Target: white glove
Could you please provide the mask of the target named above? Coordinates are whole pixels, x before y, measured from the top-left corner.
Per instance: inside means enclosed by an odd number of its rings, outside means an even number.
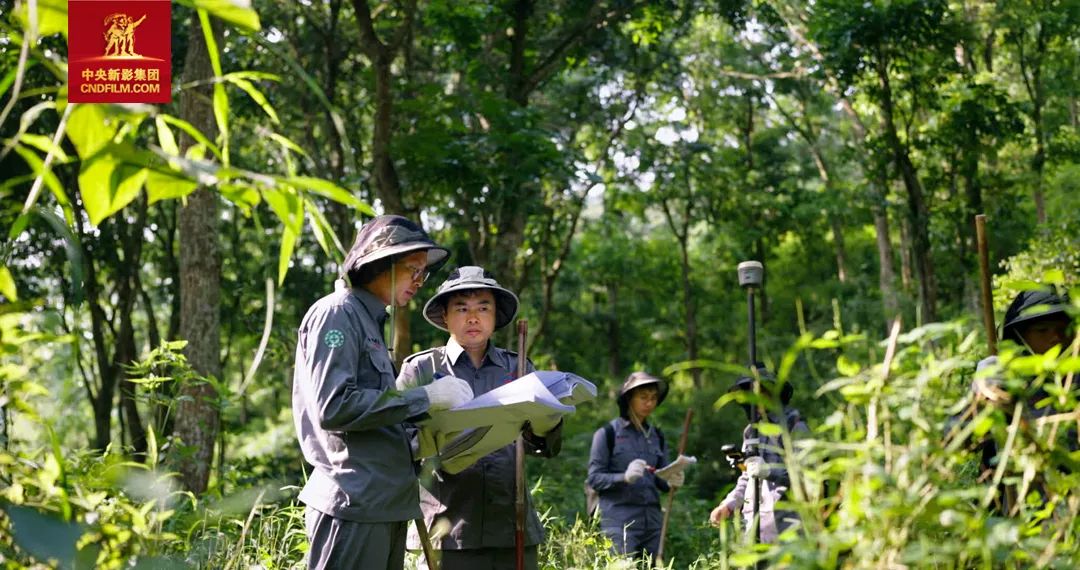
[[[685,481],[685,471],[679,470],[664,475],[660,475],[672,488],[683,486]]]
[[[473,398],[473,392],[467,381],[451,376],[446,376],[422,387],[427,394],[430,404],[430,410],[441,410],[454,408],[467,402]]]
[[[754,456],[746,459],[745,463],[746,473],[752,477],[760,479],[767,478],[770,473],[770,468],[761,457]]]
[[[634,459],[628,466],[624,474],[624,479],[627,483],[632,484],[638,481],[644,476],[647,465],[644,459]]]
[[[980,371],[986,368],[999,366],[999,358],[995,355],[991,355],[991,356],[984,358],[977,363],[976,371]]]

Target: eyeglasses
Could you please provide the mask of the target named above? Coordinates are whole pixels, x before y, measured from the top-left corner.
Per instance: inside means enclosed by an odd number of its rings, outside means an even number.
[[[423,266],[418,268],[407,265],[403,265],[402,268],[410,272],[411,281],[421,284],[425,283],[430,274],[431,273],[427,270],[427,266]]]

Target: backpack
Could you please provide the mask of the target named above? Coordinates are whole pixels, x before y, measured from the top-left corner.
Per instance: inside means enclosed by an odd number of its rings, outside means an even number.
[[[584,484],[584,488],[586,501],[586,512],[590,517],[594,517],[598,511],[599,505],[599,492],[590,486],[586,480]],[[609,458],[613,451],[615,439],[615,435],[614,426],[609,422],[604,425],[607,447]],[[654,427],[662,450],[666,447],[663,433],[658,427]]]

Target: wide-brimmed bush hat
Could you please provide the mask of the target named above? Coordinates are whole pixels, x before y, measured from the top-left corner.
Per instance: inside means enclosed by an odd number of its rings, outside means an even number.
[[[500,285],[491,273],[478,266],[464,266],[453,270],[446,280],[439,286],[435,295],[425,304],[423,312],[425,319],[435,327],[447,331],[445,309],[451,295],[463,291],[485,289],[492,291],[495,301],[496,318],[495,329],[502,328],[513,321],[519,310],[519,299],[514,293]]]
[[[342,265],[345,273],[357,272],[364,266],[381,259],[396,255],[427,250],[427,271],[434,272],[446,262],[449,256],[449,251],[435,243],[429,235],[416,223],[404,217],[396,215],[385,215],[374,218],[362,226]]]
[[[624,382],[617,400],[621,416],[626,417],[629,404],[630,395],[633,390],[640,387],[651,385],[656,385],[658,390],[657,401],[657,407],[661,404],[667,396],[669,389],[668,383],[662,379],[651,375],[643,371],[635,371],[630,374]]]
[[[1020,342],[1018,326],[1030,323],[1037,320],[1052,318],[1069,318],[1068,313],[1070,302],[1067,294],[1059,295],[1049,286],[1037,289],[1023,291],[1019,293],[1006,310],[1002,327],[1002,338]]]

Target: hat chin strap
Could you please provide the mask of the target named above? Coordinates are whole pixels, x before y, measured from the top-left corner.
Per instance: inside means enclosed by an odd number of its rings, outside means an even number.
[[[393,261],[390,268],[391,274],[390,285],[391,283],[391,297],[389,311],[389,318],[390,324],[387,345],[387,349],[391,356],[394,356],[396,321],[396,314],[397,310],[396,299],[396,261]]]

